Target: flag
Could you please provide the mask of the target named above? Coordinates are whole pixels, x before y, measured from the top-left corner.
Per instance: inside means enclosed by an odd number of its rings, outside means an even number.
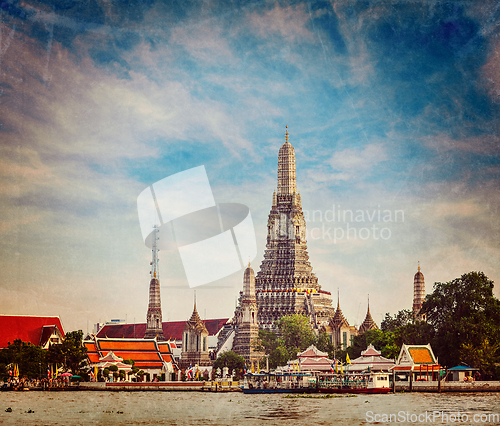
[[[334,366],[333,361],[330,366],[330,369],[332,373],[336,372],[334,370]]]
[[[252,360],[251,365],[251,373],[254,373],[255,371],[254,367],[254,363]]]
[[[51,363],[50,370],[50,377],[48,378],[53,378],[53,366]]]
[[[340,362],[340,371],[343,375],[343,364],[344,363]]]
[[[53,377],[57,378],[58,374],[58,368],[56,363],[55,372],[55,376]]]
[[[196,366],[196,379],[199,380],[199,368],[197,363]]]
[[[257,373],[260,374],[260,363],[261,362],[257,361]]]
[[[297,371],[300,372],[300,360],[298,360],[297,363]]]
[[[13,374],[12,368],[12,364],[10,364],[9,367],[9,376],[12,376]]]
[[[14,377],[18,377],[19,375],[19,371],[18,364],[14,364],[13,371],[13,375]]]
[[[338,363],[336,357],[335,360],[335,371],[336,373],[340,372],[338,370]]]
[[[346,364],[351,364],[351,362],[348,354],[346,354]]]
[[[94,366],[94,375],[96,379],[97,382],[98,372],[98,367],[96,363]]]
[[[193,368],[191,364],[190,363],[189,369],[187,371],[187,376],[189,379],[193,379]]]
[[[50,368],[48,364],[47,369],[47,377],[49,380],[50,376]]]
[[[244,374],[247,374],[247,366],[245,362],[244,367]]]

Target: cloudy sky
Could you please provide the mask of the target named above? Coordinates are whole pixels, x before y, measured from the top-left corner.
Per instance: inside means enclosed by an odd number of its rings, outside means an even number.
[[[373,317],[379,325],[385,313],[412,307],[413,279],[419,260],[429,293],[435,281],[449,281],[471,270],[482,271],[492,280],[500,282],[499,212],[500,6],[497,1],[465,2],[409,1],[143,1],[87,0],[5,1],[0,8],[0,164],[0,313],[9,314],[60,315],[66,330],[91,330],[94,323],[117,318],[144,323],[148,304],[150,250],[143,243],[137,212],[137,197],[148,185],[178,172],[204,164],[217,203],[237,202],[249,206],[255,226],[258,254],[251,264],[257,272],[263,257],[267,219],[276,182],[277,154],[287,125],[296,152],[298,187],[308,222],[310,260],[324,290],[332,292],[335,305],[338,289],[342,309],[351,324],[359,325],[365,317],[368,293]],[[177,252],[160,252],[160,276],[164,320],[185,320],[191,315],[193,296]],[[197,290],[197,304],[202,318],[231,317],[242,283],[243,270]]]

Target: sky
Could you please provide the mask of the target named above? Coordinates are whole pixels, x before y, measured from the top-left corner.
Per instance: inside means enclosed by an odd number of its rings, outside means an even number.
[[[296,153],[297,182],[308,227],[308,254],[322,289],[331,292],[334,306],[339,294],[341,309],[351,325],[360,325],[366,314],[368,297],[373,318],[379,325],[386,314],[412,308],[413,280],[419,261],[429,294],[435,282],[448,282],[470,271],[482,271],[497,284],[500,280],[499,159],[500,131],[500,4],[496,1],[230,1],[80,0],[25,1],[5,0],[0,9],[0,314],[60,315],[65,330],[92,331],[93,324],[114,319],[145,323],[148,302],[150,250],[143,243],[137,209],[137,197],[145,188],[170,175],[204,165],[216,203],[241,203],[249,207],[256,232],[257,254],[251,265],[257,273],[263,258],[269,213],[276,182],[278,149],[284,141],[285,125]],[[187,320],[191,315],[194,297],[177,251],[159,252],[163,320]],[[231,318],[244,276],[242,271],[196,289],[197,308],[202,318]]]

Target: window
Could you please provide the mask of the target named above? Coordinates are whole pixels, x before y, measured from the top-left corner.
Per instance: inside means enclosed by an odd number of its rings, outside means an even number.
[[[343,332],[343,343],[342,341],[344,349],[347,347],[347,332]]]

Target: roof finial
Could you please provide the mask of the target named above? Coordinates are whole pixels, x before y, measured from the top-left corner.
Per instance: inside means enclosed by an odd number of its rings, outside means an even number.
[[[337,309],[341,308],[340,307],[339,294],[339,287],[338,290],[338,304]]]
[[[420,263],[418,260],[418,272],[420,272]]]
[[[196,311],[196,290],[194,290],[194,311]]]
[[[368,296],[368,313],[370,313],[369,298],[369,293]]]
[[[285,142],[288,142],[289,135],[288,133],[287,126],[286,124],[285,138]]]

